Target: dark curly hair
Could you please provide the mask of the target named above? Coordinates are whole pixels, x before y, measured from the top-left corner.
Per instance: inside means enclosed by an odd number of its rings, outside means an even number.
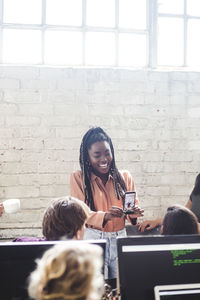
[[[52,202],[46,210],[44,214],[42,225],[44,237],[48,240],[58,240],[64,237],[71,239],[74,237],[78,230],[80,230],[86,221],[88,216],[88,211],[89,209],[86,204],[82,201],[77,199],[70,196],[65,197],[53,200]]]

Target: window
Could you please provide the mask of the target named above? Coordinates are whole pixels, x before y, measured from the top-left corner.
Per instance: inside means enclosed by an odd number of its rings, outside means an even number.
[[[23,64],[39,64],[77,66],[105,66],[128,67],[146,67],[169,66],[177,67],[200,66],[200,59],[199,55],[200,45],[199,31],[200,27],[200,0],[0,0],[0,63]]]
[[[196,67],[200,66],[200,58],[199,54],[200,46],[200,0],[157,0],[157,46],[157,65],[161,65],[187,67]]]

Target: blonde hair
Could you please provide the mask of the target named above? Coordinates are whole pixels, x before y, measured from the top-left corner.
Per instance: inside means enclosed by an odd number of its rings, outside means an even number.
[[[29,286],[28,288],[29,296],[37,300],[51,299],[68,300],[75,300],[79,299],[84,300],[97,300],[101,299],[104,284],[103,280],[103,276],[101,272],[102,266],[102,250],[99,246],[76,241],[77,242],[61,242],[64,243],[52,247],[51,249],[47,250],[41,259],[37,261],[37,269],[31,273],[29,281]]]

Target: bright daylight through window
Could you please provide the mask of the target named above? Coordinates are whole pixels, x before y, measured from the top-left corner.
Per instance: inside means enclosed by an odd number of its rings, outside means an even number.
[[[200,0],[194,0],[0,0],[0,63],[11,64],[39,64],[77,66],[108,66],[131,67],[156,67],[161,66],[184,67],[200,67],[200,40],[199,36],[200,22]]]

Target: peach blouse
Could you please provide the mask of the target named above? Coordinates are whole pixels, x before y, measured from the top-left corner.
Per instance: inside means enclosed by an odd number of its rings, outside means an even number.
[[[102,225],[105,213],[113,206],[117,206],[123,209],[123,203],[122,199],[118,200],[115,194],[113,179],[110,174],[107,182],[105,186],[99,177],[92,173],[91,176],[92,190],[93,194],[94,204],[96,211],[90,211],[90,215],[87,221],[87,225],[92,228],[93,228],[108,232],[113,232],[121,230],[125,227],[125,222],[124,218],[114,218],[106,223],[103,229]],[[70,191],[72,196],[84,201],[85,199],[83,183],[83,178],[82,173],[79,169],[78,171],[72,173],[70,180]],[[129,171],[124,170],[120,172],[125,183],[127,191],[135,191],[134,181]],[[136,205],[138,205],[138,200],[136,200]]]

